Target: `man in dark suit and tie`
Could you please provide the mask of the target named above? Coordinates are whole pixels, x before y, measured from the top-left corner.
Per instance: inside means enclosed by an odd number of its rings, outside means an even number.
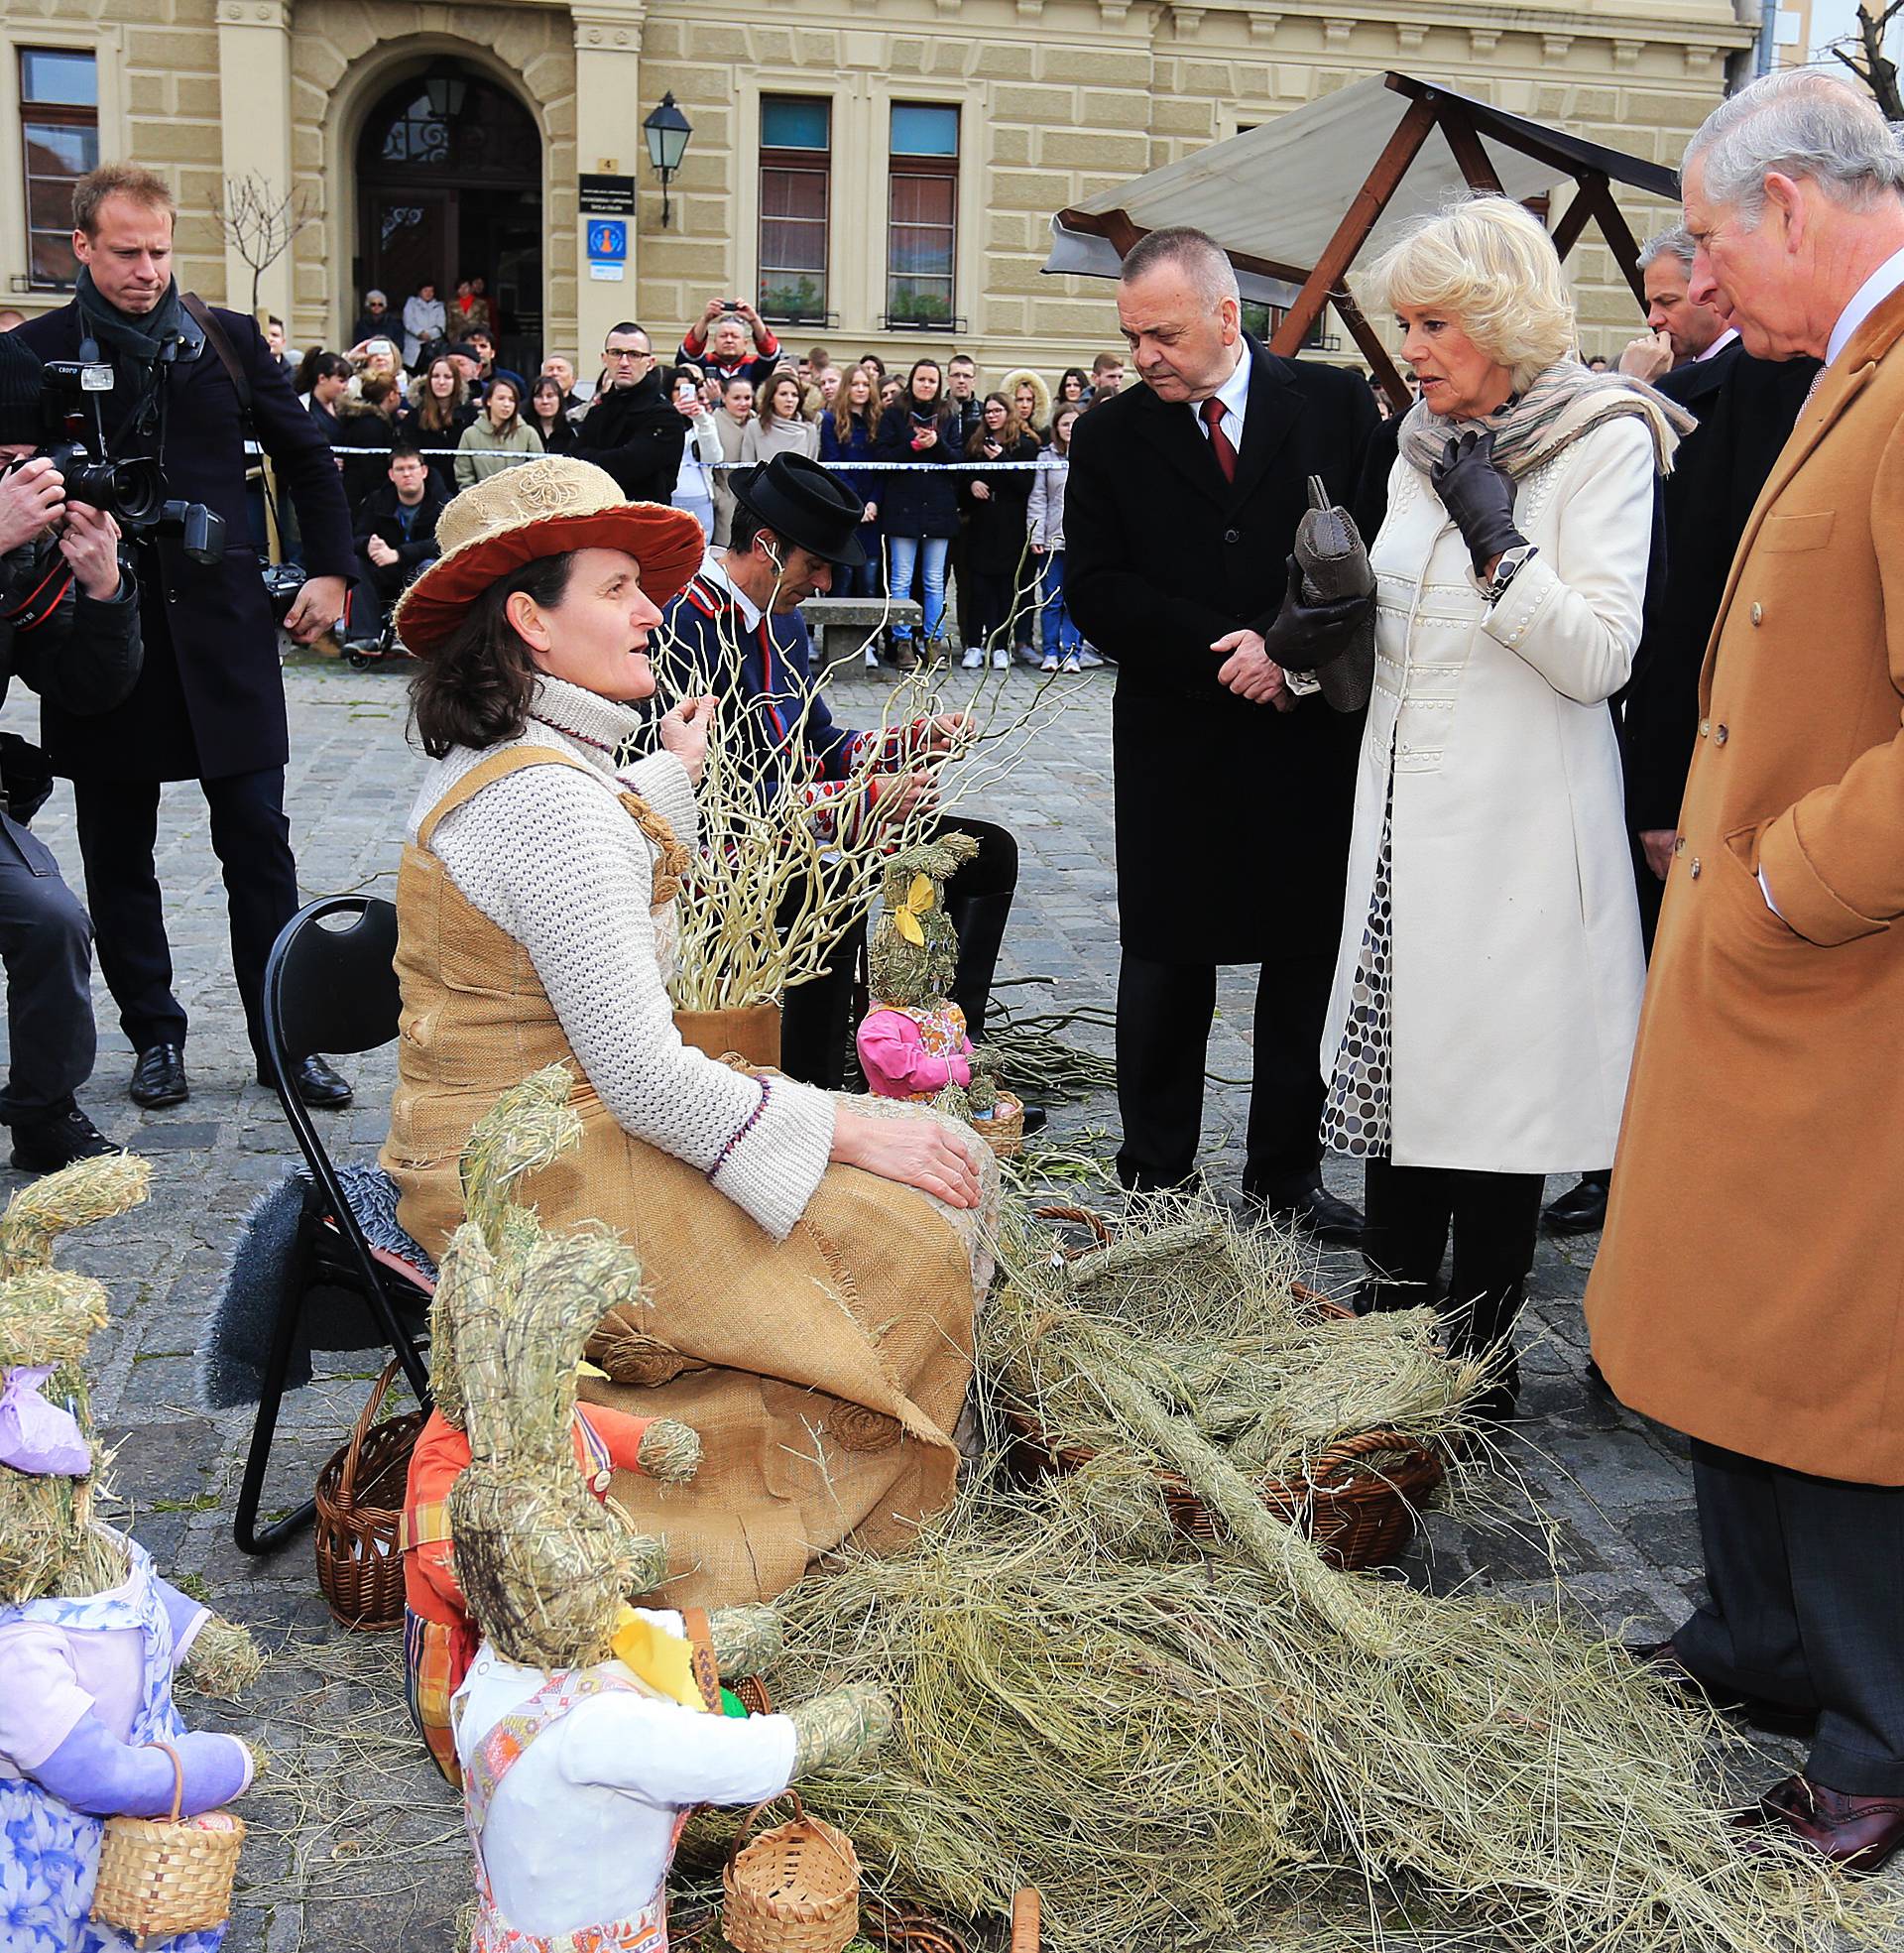
[[[1680,805],[1697,738],[1699,674],[1739,537],[1819,368],[1816,359],[1762,360],[1749,355],[1724,315],[1690,295],[1695,242],[1682,226],[1650,239],[1639,256],[1651,332],[1633,341],[1619,359],[1620,371],[1651,384],[1692,413],[1699,425],[1682,441],[1661,491],[1665,544],[1663,584],[1648,591],[1642,634],[1621,708],[1625,793],[1643,937],[1649,954],[1677,831]],[[1606,1220],[1610,1168],[1588,1174],[1548,1206],[1543,1217],[1550,1233],[1598,1232]]]
[[[1218,245],[1200,232],[1153,231],[1126,257],[1118,294],[1120,320],[1141,385],[1096,404],[1076,425],[1067,492],[1067,598],[1085,636],[1119,661],[1113,735],[1122,958],[1117,1013],[1122,1181],[1141,1190],[1189,1180],[1200,1137],[1205,1058],[1219,963],[1260,963],[1244,1188],[1277,1218],[1344,1242],[1359,1237],[1360,1215],[1320,1186],[1321,1034],[1340,927],[1360,721],[1290,692],[1284,670],[1311,671],[1349,646],[1373,600],[1304,607],[1288,560],[1313,475],[1345,503],[1378,416],[1359,373],[1278,359],[1242,331],[1236,274]]]

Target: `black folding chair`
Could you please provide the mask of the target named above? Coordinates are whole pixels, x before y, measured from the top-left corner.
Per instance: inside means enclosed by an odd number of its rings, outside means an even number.
[[[398,913],[391,902],[359,894],[323,898],[305,907],[280,931],[265,972],[263,1011],[268,1067],[283,1109],[315,1183],[300,1225],[295,1271],[276,1321],[234,1524],[236,1542],[248,1554],[269,1552],[301,1527],[315,1511],[311,1501],[260,1530],[258,1509],[291,1365],[313,1290],[342,1288],[363,1303],[423,1406],[430,1404],[427,1369],[417,1345],[425,1336],[432,1285],[425,1275],[372,1245],[355,1217],[338,1173],[292,1079],[296,1067],[314,1052],[367,1052],[398,1036],[401,1003],[394,963]],[[355,916],[347,927],[327,927],[326,917]]]

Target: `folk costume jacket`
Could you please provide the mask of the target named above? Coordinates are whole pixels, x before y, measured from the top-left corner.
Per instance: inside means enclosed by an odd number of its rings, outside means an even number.
[[[751,630],[740,603],[720,579],[703,571],[670,603],[655,646],[656,662],[679,685],[697,685],[699,672],[727,709],[723,724],[734,730],[737,701],[746,715],[738,724],[749,766],[770,797],[788,777],[812,813],[817,837],[826,845],[850,845],[877,804],[883,783],[877,776],[902,764],[921,735],[918,728],[903,727],[885,732],[860,731],[837,724],[812,674],[812,646],[808,626],[799,611],[764,615]]]
[[[1617,1396],[1632,1408],[1710,1443],[1797,1471],[1865,1484],[1904,1485],[1904,1236],[1896,1217],[1904,1170],[1904,1104],[1895,1087],[1904,1053],[1904,291],[1880,304],[1824,376],[1761,492],[1735,556],[1702,673],[1695,747],[1649,978],[1605,1233],[1585,1303],[1596,1356]]]
[[[1360,723],[1312,697],[1287,714],[1241,699],[1218,684],[1214,641],[1243,626],[1260,628],[1280,606],[1310,475],[1320,475],[1334,500],[1347,503],[1378,415],[1360,374],[1282,359],[1246,340],[1251,370],[1236,479],[1227,481],[1190,406],[1163,402],[1142,385],[1095,405],[1075,426],[1065,511],[1067,604],[1085,636],[1118,660],[1113,738],[1121,940],[1128,953],[1169,965],[1250,962],[1301,947],[1328,956],[1338,936]]]

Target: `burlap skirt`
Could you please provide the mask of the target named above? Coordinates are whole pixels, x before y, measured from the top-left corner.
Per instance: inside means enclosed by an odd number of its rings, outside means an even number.
[[[694,1482],[674,1489],[619,1472],[609,1492],[638,1530],[666,1536],[669,1574],[660,1602],[708,1607],[775,1598],[799,1579],[814,1556],[849,1539],[876,1550],[902,1546],[918,1522],[949,1502],[959,1459],[952,1437],[971,1380],[975,1305],[990,1276],[986,1220],[997,1211],[997,1163],[966,1127],[946,1122],[968,1142],[987,1195],[979,1212],[959,1215],[930,1197],[851,1166],[831,1165],[788,1240],[777,1242],[688,1165],[623,1132],[584,1079],[571,1101],[584,1123],[584,1143],[524,1185],[548,1228],[594,1219],[614,1229],[640,1256],[653,1304],[632,1321],[608,1317],[590,1347],[591,1359],[621,1381],[583,1380],[582,1397],[636,1414],[677,1417],[701,1434],[704,1461]],[[434,1253],[463,1218],[455,1147],[441,1123],[445,1105],[426,1106],[402,1094],[385,1160],[402,1190],[400,1220]],[[927,1109],[854,1100],[856,1110],[940,1119]],[[435,1144],[419,1147],[417,1125],[436,1125]]]

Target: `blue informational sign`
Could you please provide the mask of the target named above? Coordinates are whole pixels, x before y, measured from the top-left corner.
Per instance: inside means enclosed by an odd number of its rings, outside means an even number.
[[[587,223],[587,255],[591,260],[611,262],[625,261],[627,257],[627,225],[624,219],[590,218]]]

